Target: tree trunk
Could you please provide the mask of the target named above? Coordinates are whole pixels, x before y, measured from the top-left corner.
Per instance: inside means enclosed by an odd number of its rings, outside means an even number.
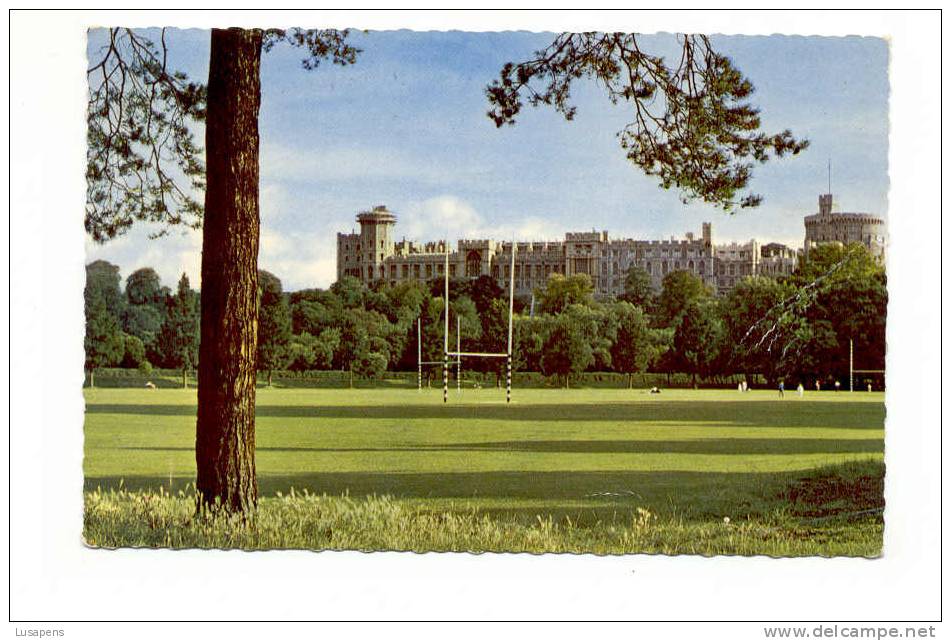
[[[95,369],[91,369],[89,370],[90,374],[90,383],[89,387],[93,390],[95,386],[94,383],[94,379]]]
[[[187,369],[183,367],[182,374],[183,389],[187,389],[188,388],[187,379]]]
[[[351,362],[349,369],[349,388],[353,389],[353,369],[352,364]]]
[[[629,389],[633,389],[633,373],[629,373]]]
[[[271,389],[272,383],[272,370],[269,369],[268,372],[267,383],[267,387]]]
[[[207,180],[203,226],[201,302],[201,337],[198,372],[198,404],[196,445],[197,483],[201,506],[243,512],[254,508],[258,497],[255,467],[255,400],[258,297],[257,268],[259,237],[259,152],[258,115],[260,103],[260,75],[261,31],[214,29],[211,38],[206,127]]]

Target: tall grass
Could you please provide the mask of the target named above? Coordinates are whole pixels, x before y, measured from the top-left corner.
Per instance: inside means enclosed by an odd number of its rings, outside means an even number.
[[[569,518],[538,517],[534,523],[482,512],[465,502],[447,511],[433,511],[384,496],[360,498],[295,493],[262,499],[254,516],[246,521],[232,517],[196,515],[194,498],[187,491],[150,493],[132,492],[121,489],[88,491],[85,496],[84,538],[89,545],[99,547],[355,550],[627,554],[632,553],[797,556],[875,556],[881,553],[883,524],[880,484],[885,472],[882,464],[871,461],[815,470],[772,498],[774,509],[742,518],[700,520],[638,508],[609,520],[580,526]]]

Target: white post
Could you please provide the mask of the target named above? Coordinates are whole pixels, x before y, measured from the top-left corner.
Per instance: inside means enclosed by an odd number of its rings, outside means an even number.
[[[422,371],[421,348],[421,315],[417,322],[417,340],[418,372],[418,391],[422,392],[421,391],[422,387]]]
[[[458,314],[457,315],[457,352],[456,356],[457,360],[456,362],[457,368],[456,374],[457,382],[457,393],[461,393],[461,344],[460,321]]]
[[[511,248],[510,281],[509,310],[508,345],[507,346],[507,365],[506,388],[506,402],[510,404],[511,398],[512,372],[512,358],[513,350],[512,346],[513,340],[513,323],[515,268],[515,259],[516,245],[515,240],[513,237]]]
[[[444,241],[445,258],[444,277],[444,304],[445,308],[444,329],[444,348],[443,371],[443,397],[444,403],[448,403],[448,343],[449,321],[449,248],[448,241]]]
[[[853,364],[853,341],[850,337],[850,374],[849,391],[852,392],[853,390],[854,377]]]

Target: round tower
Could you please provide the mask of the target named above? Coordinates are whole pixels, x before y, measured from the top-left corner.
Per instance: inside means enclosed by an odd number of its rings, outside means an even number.
[[[356,219],[360,226],[360,252],[363,260],[362,275],[364,281],[368,283],[375,280],[385,278],[384,267],[384,259],[394,254],[394,244],[392,230],[396,222],[395,214],[387,210],[385,205],[378,205],[371,210],[362,212],[357,215]]]

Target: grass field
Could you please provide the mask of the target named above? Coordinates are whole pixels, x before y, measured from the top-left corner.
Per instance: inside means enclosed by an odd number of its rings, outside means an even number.
[[[349,510],[367,509],[366,496],[386,496],[385,507],[415,518],[450,513],[526,531],[561,524],[593,537],[600,531],[651,518],[671,531],[681,527],[680,543],[590,544],[597,551],[648,551],[874,555],[880,551],[884,404],[882,393],[808,392],[804,398],[764,391],[672,390],[652,396],[641,390],[517,390],[511,407],[498,390],[451,391],[450,403],[444,407],[440,390],[328,390],[262,389],[257,396],[257,464],[263,512],[276,511],[289,492],[348,497]],[[86,389],[85,464],[87,503],[105,500],[95,490],[163,491],[175,495],[194,480],[195,392],[185,390]],[[715,527],[716,546],[691,546],[690,528]],[[349,547],[306,537],[279,547]],[[415,547],[382,540],[349,539],[354,547]],[[130,543],[97,525],[97,542],[108,545]],[[743,526],[760,528],[750,541],[737,536]],[[537,549],[504,542],[490,549]],[[434,549],[476,549],[432,544]],[[146,537],[132,543],[162,544]],[[726,516],[734,530],[722,531]]]

